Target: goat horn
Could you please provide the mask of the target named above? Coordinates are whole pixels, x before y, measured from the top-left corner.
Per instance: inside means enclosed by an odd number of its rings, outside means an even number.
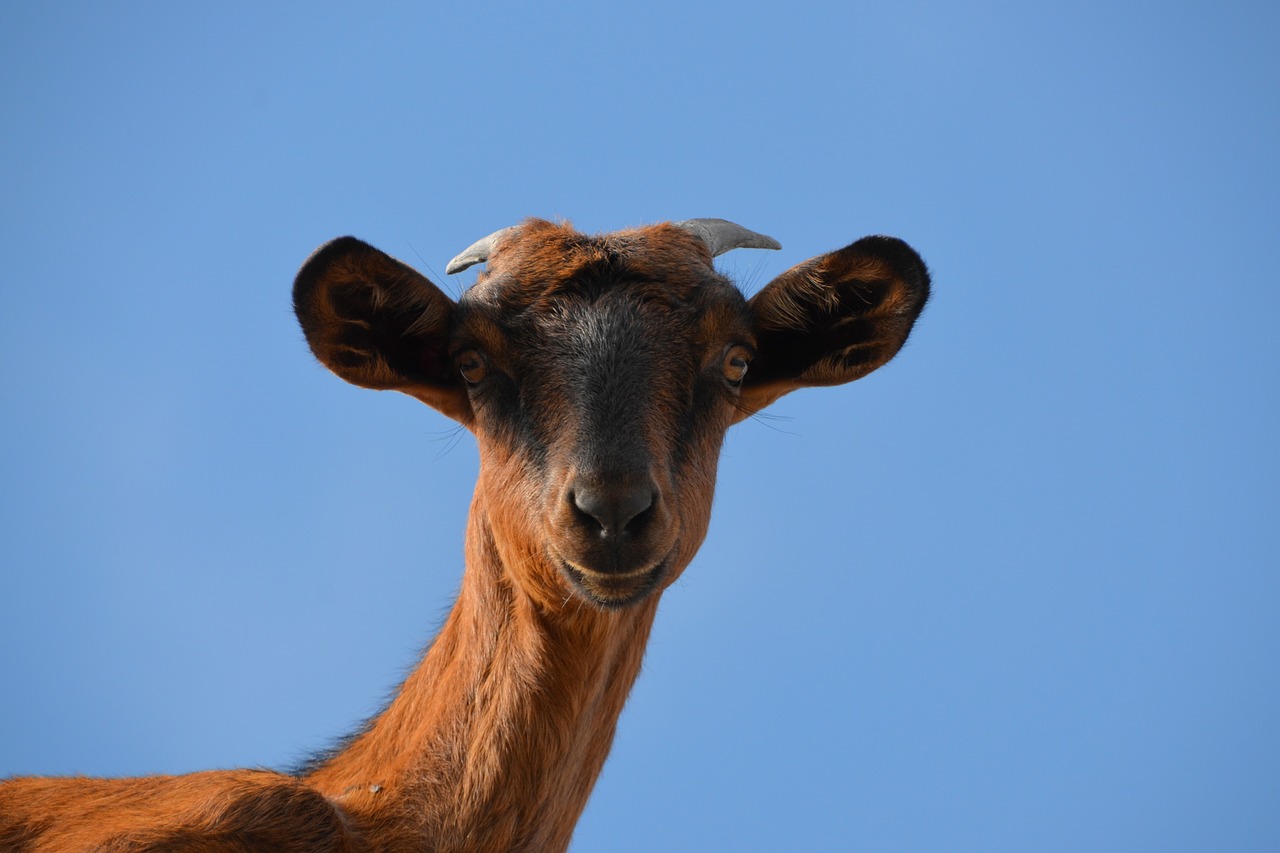
[[[507,233],[515,230],[515,225],[495,232],[475,242],[451,260],[446,267],[446,274],[451,275],[462,271],[476,264],[487,260],[499,240],[504,237]]]
[[[676,227],[687,231],[703,240],[711,251],[712,258],[736,248],[745,248],[780,249],[781,245],[775,239],[752,231],[727,220],[715,218],[699,218],[671,223]]]
[[[714,258],[736,248],[780,249],[781,245],[773,238],[750,230],[733,222],[717,218],[701,218],[673,222],[673,226],[689,232],[703,241]],[[477,241],[452,259],[446,266],[446,274],[452,275],[487,260],[498,241],[508,233],[516,229],[512,226],[495,232]]]

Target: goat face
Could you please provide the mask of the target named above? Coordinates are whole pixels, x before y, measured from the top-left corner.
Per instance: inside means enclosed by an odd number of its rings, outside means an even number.
[[[313,352],[334,372],[357,385],[408,392],[460,422],[476,433],[482,462],[472,522],[487,525],[487,539],[518,588],[545,607],[556,607],[574,594],[594,604],[614,609],[637,603],[672,582],[691,560],[707,530],[720,444],[728,426],[797,386],[849,382],[888,360],[901,346],[927,295],[928,277],[917,255],[899,241],[873,237],[785,272],[750,302],[712,267],[713,248],[689,229],[666,224],[593,238],[563,225],[533,220],[495,235],[483,254],[489,267],[456,304],[410,268],[350,237],[323,246],[306,262],[295,283],[295,306]]]
[[[611,608],[631,604],[672,580],[691,559],[707,529],[720,441],[736,414],[744,363],[752,342],[750,315],[742,295],[712,269],[709,252],[696,237],[671,226],[592,239],[547,223],[526,223],[516,239],[503,239],[489,258],[488,270],[460,301],[453,336],[454,355],[467,385],[471,421],[483,449],[481,483],[494,524],[508,528],[498,541],[529,544],[545,554],[558,576],[588,600]],[[505,518],[492,517],[496,500],[504,491]]]

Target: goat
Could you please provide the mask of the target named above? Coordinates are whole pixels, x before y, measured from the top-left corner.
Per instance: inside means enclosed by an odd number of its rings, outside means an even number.
[[[488,262],[475,284],[456,302],[413,269],[351,236],[322,245],[303,265],[293,286],[296,313],[314,355],[339,377],[360,386],[408,393],[468,428],[476,435],[482,461],[466,535],[466,566],[457,600],[437,638],[383,713],[334,751],[291,775],[258,769],[132,779],[19,778],[0,783],[0,849],[29,851],[556,851],[565,849],[610,748],[619,715],[637,674],[662,591],[682,574],[707,532],[720,448],[727,429],[795,388],[849,383],[884,364],[900,350],[929,295],[929,274],[919,256],[901,240],[873,236],[792,267],[748,300],[712,266],[714,257],[735,247],[779,248],[774,240],[723,220],[689,220],[588,237],[563,224],[531,219],[479,241],[450,262],[447,273]]]

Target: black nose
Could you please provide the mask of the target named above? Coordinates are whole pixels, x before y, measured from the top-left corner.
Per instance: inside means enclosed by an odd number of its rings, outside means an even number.
[[[568,496],[580,522],[601,538],[616,540],[639,533],[651,515],[650,511],[654,503],[656,488],[646,479],[642,482],[620,483],[607,483],[599,485],[576,484]]]

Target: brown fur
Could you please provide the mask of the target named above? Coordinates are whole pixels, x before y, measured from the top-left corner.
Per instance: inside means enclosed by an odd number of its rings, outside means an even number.
[[[565,849],[609,750],[618,717],[638,673],[660,593],[687,567],[707,530],[720,442],[728,426],[794,387],[851,381],[885,362],[900,348],[928,293],[928,277],[917,255],[899,241],[873,237],[788,270],[748,303],[713,269],[708,248],[689,232],[667,224],[591,238],[565,226],[531,219],[499,242],[472,291],[457,305],[414,270],[348,237],[317,250],[298,275],[294,302],[312,350],[336,374],[361,386],[409,392],[476,433],[482,463],[466,535],[466,569],[456,603],[438,637],[385,712],[337,753],[298,777],[267,771],[218,771],[142,779],[22,778],[0,783],[0,850],[33,851],[553,851]],[[640,495],[640,514],[623,518],[606,548],[608,517],[582,495],[607,494],[607,509]],[[758,352],[745,382],[721,372],[728,350]],[[480,354],[480,383],[469,388],[454,362],[460,350]]]

